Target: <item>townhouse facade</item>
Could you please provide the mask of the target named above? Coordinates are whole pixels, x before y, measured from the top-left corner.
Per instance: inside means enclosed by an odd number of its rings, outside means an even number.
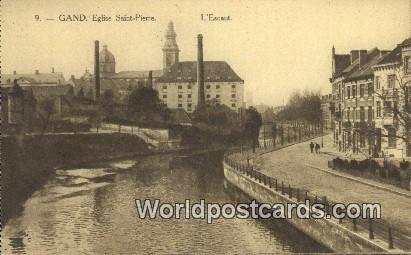
[[[334,129],[334,143],[339,151],[357,153],[361,153],[367,156],[378,157],[388,157],[403,158],[410,155],[408,143],[399,137],[406,137],[406,129],[399,119],[400,113],[405,112],[405,98],[400,94],[400,87],[408,89],[409,83],[408,75],[410,48],[408,38],[392,51],[380,50],[376,48],[369,50],[352,50],[350,54],[342,55],[335,54],[335,49],[332,50],[332,76],[330,80],[332,87],[332,102]]]

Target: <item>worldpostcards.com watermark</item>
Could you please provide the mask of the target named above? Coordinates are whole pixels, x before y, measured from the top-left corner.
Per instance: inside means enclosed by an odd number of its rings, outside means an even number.
[[[184,203],[161,203],[159,199],[152,200],[148,199],[143,200],[135,199],[138,215],[142,219],[146,218],[181,219],[206,219],[207,223],[211,223],[215,219],[221,218],[230,219],[234,218],[245,219],[249,218],[258,219],[258,218],[265,219],[271,218],[278,219],[288,219],[295,217],[302,219],[320,219],[325,218],[329,219],[333,218],[338,219],[349,218],[351,219],[366,218],[381,219],[381,205],[377,203],[362,203],[364,204],[352,203],[348,204],[336,203],[329,207],[319,203],[312,203],[308,200],[298,203],[289,203],[285,204],[281,203],[270,204],[266,203],[257,203],[254,199],[249,203],[226,203],[222,204],[216,203],[206,203],[204,199],[193,203],[187,198]]]

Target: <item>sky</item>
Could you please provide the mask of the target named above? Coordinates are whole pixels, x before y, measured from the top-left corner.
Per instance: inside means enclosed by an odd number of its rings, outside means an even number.
[[[258,0],[250,1],[217,0],[201,1],[142,1],[138,0],[96,1],[71,0],[65,1],[43,0],[2,0],[1,73],[12,73],[15,69],[18,73],[49,72],[53,66],[56,71],[63,72],[66,79],[73,75],[80,77],[86,69],[93,70],[93,60],[94,40],[99,40],[101,45],[107,44],[116,59],[116,71],[162,69],[162,49],[164,42],[164,34],[169,21],[173,20],[177,37],[177,43],[180,49],[180,61],[196,60],[196,37],[200,32],[204,37],[204,60],[225,60],[244,81],[246,94],[252,94],[254,104],[281,105],[296,90],[319,90],[324,94],[330,92],[331,48],[335,46],[337,54],[349,53],[351,49],[369,49],[376,47],[389,50],[405,39],[411,36],[411,0],[363,0],[327,1],[323,0],[291,1]],[[139,15],[155,17],[155,21],[103,22],[92,22],[92,14],[111,16],[114,20],[116,15]],[[59,15],[85,14],[89,20],[81,22],[69,22],[59,21]],[[216,16],[230,16],[231,21],[201,21],[201,14],[212,14]],[[34,15],[39,15],[39,22]]]

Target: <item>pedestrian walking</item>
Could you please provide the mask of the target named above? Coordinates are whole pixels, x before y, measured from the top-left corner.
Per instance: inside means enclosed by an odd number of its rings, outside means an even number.
[[[320,146],[317,142],[315,145],[315,149],[316,153],[320,153]]]
[[[312,142],[309,144],[311,153],[313,153],[314,147],[314,143]]]

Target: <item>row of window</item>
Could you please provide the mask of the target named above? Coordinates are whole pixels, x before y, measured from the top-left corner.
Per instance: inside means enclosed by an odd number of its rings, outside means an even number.
[[[167,94],[163,94],[162,97],[164,99],[168,98]],[[187,94],[187,98],[192,98],[192,94]],[[179,93],[178,98],[182,99],[180,98],[183,98],[183,96],[184,95],[180,94]],[[233,94],[232,93],[231,98],[236,98],[236,96],[237,95]],[[211,95],[209,94],[206,95],[207,98],[211,98]],[[215,98],[220,98],[220,96],[218,93]]]
[[[188,84],[190,85],[187,85],[187,89],[192,89],[192,85]],[[178,89],[181,89],[179,90],[183,89],[183,85],[178,85]],[[232,89],[235,89],[236,87],[235,83],[234,85],[233,83],[231,86]],[[167,89],[167,85],[162,85],[162,89]],[[206,89],[211,89],[211,85],[206,85]],[[220,89],[220,85],[215,85],[216,90],[217,89]]]
[[[189,103],[187,105],[187,110],[190,111],[192,110],[192,105],[193,104]],[[183,108],[183,104],[181,103],[179,103],[178,106],[178,108]],[[230,105],[232,106],[231,107],[235,108],[236,106],[236,104],[234,103]]]
[[[357,110],[355,107],[351,109],[350,107],[347,108],[346,113],[345,119],[348,121],[353,120],[355,120],[359,118],[360,121],[363,122],[365,121],[366,117],[365,107],[361,106],[359,109],[359,117],[358,114]],[[368,121],[372,121],[373,119],[373,109],[370,105],[367,110],[367,117]]]
[[[394,88],[396,83],[396,75],[394,74],[389,74],[391,75],[387,75],[387,88]],[[376,88],[379,89],[381,89],[381,78],[380,76],[376,76],[375,79]]]
[[[366,92],[368,96],[372,96],[373,92],[373,84],[371,83],[367,83],[369,84],[360,84],[359,87],[359,97],[361,98],[365,97],[365,92]],[[357,85],[353,85],[351,86],[347,86],[346,89],[346,94],[348,99],[351,98],[356,98],[357,96]]]

